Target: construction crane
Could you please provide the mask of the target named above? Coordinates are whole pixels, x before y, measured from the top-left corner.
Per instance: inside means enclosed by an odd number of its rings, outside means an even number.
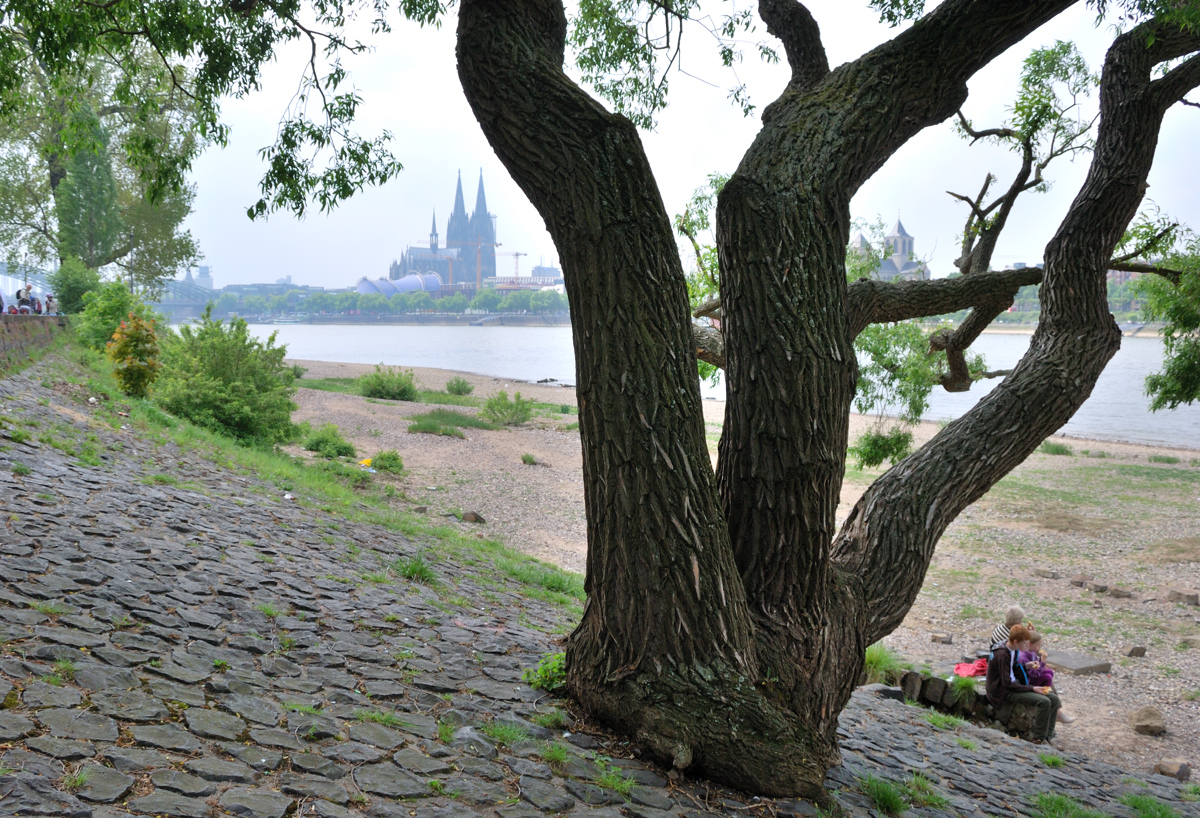
[[[510,255],[514,257],[514,277],[519,277],[519,258],[528,255],[528,253],[503,251],[505,252],[497,252],[496,255]]]

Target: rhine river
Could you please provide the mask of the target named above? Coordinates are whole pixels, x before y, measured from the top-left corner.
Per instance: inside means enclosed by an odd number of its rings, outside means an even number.
[[[287,345],[289,358],[450,369],[515,380],[534,381],[550,378],[566,384],[575,384],[575,368],[570,327],[504,327],[293,325],[251,325],[251,330],[261,338],[275,330],[279,342]],[[1060,433],[1078,437],[1200,449],[1200,405],[1151,413],[1142,389],[1145,375],[1161,368],[1162,342],[1156,338],[1124,338],[1119,352],[1107,366],[1092,395]],[[1029,335],[984,334],[973,348],[984,355],[989,369],[1008,369],[1014,366],[1029,345]],[[926,420],[941,420],[960,416],[996,384],[1000,379],[975,384],[970,392],[953,394],[935,388]],[[706,397],[724,400],[724,386],[704,390]]]

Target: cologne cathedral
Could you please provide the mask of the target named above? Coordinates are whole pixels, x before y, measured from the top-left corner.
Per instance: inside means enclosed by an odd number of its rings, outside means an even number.
[[[435,211],[428,247],[409,247],[402,258],[390,264],[389,277],[393,281],[414,275],[423,276],[436,275],[442,285],[465,284],[475,285],[483,280],[496,275],[496,217],[488,212],[481,170],[474,211],[467,216],[460,171],[453,209],[447,223],[444,246],[439,241]]]

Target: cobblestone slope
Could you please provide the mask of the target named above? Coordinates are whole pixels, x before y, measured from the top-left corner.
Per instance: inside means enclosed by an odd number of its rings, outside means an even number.
[[[531,598],[483,558],[471,564],[430,563],[438,581],[419,584],[386,567],[420,555],[426,546],[379,526],[356,524],[283,498],[283,491],[91,416],[85,390],[54,387],[53,358],[0,383],[0,503],[4,515],[0,535],[0,814],[106,818],[129,813],[195,818],[227,814],[256,818],[285,816],[527,816],[553,814],[600,816],[813,815],[811,803],[761,800],[681,779],[637,761],[624,745],[569,719],[552,729],[540,725],[561,706],[520,681],[569,624],[560,608]],[[922,770],[950,800],[946,807],[913,809],[912,815],[1013,815],[1032,810],[1027,795],[1041,791],[1063,792],[1118,815],[1133,814],[1114,800],[1127,791],[1159,797],[1187,816],[1200,816],[1173,779],[1140,777],[1066,753],[1061,769],[1046,769],[1035,747],[974,726],[946,732],[928,725],[921,710],[859,691],[842,718],[846,765],[832,771],[828,783],[851,814],[871,815],[856,782],[866,772],[897,780]]]

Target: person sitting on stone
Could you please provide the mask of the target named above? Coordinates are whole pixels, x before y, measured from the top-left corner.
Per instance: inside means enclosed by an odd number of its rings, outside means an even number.
[[[1026,668],[1030,683],[1035,686],[1049,686],[1057,693],[1053,687],[1054,671],[1047,663],[1048,654],[1042,647],[1043,636],[1034,630],[1029,633],[1029,650],[1020,652],[1019,660]],[[1057,721],[1066,724],[1072,723],[1075,719],[1060,708],[1057,715]]]
[[[991,638],[990,647],[995,647],[1003,644],[1008,640],[1010,628],[1015,625],[1020,624],[1025,620],[1025,613],[1022,608],[1017,605],[1012,605],[1007,609],[1003,623],[997,626],[993,632]]]
[[[1030,632],[1024,625],[1016,624],[1009,629],[1008,639],[1004,644],[994,647],[988,665],[986,681],[986,693],[988,700],[997,711],[1006,706],[1025,705],[1035,708],[1036,712],[1033,732],[1035,741],[1049,741],[1054,738],[1057,714],[1062,702],[1050,686],[1031,685],[1026,668],[1019,662],[1019,651],[1028,650]]]

